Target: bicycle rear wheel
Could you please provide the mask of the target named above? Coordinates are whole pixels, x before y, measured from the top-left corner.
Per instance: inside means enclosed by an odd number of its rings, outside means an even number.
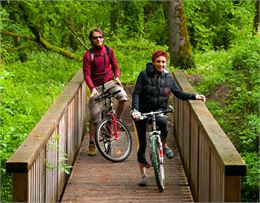
[[[162,192],[164,190],[165,186],[165,178],[164,167],[163,163],[161,163],[160,159],[160,155],[159,142],[158,144],[156,136],[152,136],[150,137],[151,145],[151,155],[152,163],[154,171],[154,173],[156,181],[158,187],[160,192]]]
[[[128,129],[121,121],[117,120],[116,121],[116,128],[111,118],[109,117],[102,120],[97,127],[95,136],[95,140],[97,148],[101,155],[106,159],[113,162],[120,162],[124,160],[130,155],[132,148],[132,138],[130,133]],[[115,136],[117,130],[118,135],[118,139]]]

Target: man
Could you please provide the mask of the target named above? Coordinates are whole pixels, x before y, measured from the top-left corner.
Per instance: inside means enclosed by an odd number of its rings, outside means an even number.
[[[88,154],[90,156],[95,156],[96,152],[95,142],[94,144],[95,131],[98,121],[100,120],[101,112],[100,104],[94,101],[97,96],[105,92],[110,92],[112,93],[121,90],[115,97],[118,101],[118,107],[117,105],[116,115],[118,119],[121,119],[124,107],[125,101],[128,100],[126,92],[124,90],[119,78],[120,78],[120,73],[114,53],[112,48],[108,47],[104,45],[104,33],[100,28],[96,28],[91,30],[89,34],[89,39],[92,45],[91,49],[85,52],[83,59],[83,71],[85,80],[91,92],[89,104],[90,114],[89,124],[90,132],[90,138]]]

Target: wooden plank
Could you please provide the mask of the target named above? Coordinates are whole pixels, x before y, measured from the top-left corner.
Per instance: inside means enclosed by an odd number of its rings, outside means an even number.
[[[198,199],[198,187],[199,169],[199,162],[198,164],[199,158],[199,138],[198,133],[199,135],[199,129],[198,124],[196,121],[195,115],[193,114],[191,114],[191,152],[190,171],[190,176],[189,181],[194,200],[197,201]]]
[[[74,150],[73,156],[74,154],[73,158],[73,162],[75,159],[77,154],[78,148],[79,150],[78,140],[79,134],[78,136],[79,132],[79,115],[78,110],[79,106],[78,103],[79,99],[78,96],[75,96],[74,98],[73,105],[75,114],[74,125],[74,133],[73,137],[74,141],[74,147],[73,152]]]
[[[183,135],[182,133],[183,139],[183,161],[184,167],[186,174],[187,178],[189,179],[190,173],[190,126],[190,111],[189,106],[187,102],[183,102]]]
[[[40,168],[39,175],[40,177],[39,182],[40,186],[38,187],[40,187],[38,192],[39,194],[39,201],[40,203],[45,202],[46,202],[45,199],[45,195],[46,187],[45,182],[46,184],[46,165],[45,161],[46,159],[45,155],[46,149],[45,147],[41,152],[39,157],[40,163],[39,162]]]
[[[208,145],[207,146],[207,141],[206,136],[200,128],[199,133],[199,174],[198,193],[198,202],[208,202],[210,201],[209,197],[210,193],[210,186],[209,182],[210,176],[210,163],[211,165],[210,156],[210,149]]]
[[[224,167],[222,162],[219,158],[218,156],[217,156],[213,153],[211,153],[211,167],[210,172],[211,170],[210,185],[210,202],[224,202],[224,186],[225,182],[224,173]]]
[[[179,106],[179,98],[178,100],[175,96],[174,99],[174,134],[178,142],[179,138],[178,130],[179,126],[179,110],[178,112]]]
[[[181,157],[183,160],[183,152],[184,148],[183,150],[184,146],[183,133],[184,124],[183,119],[183,101],[179,100],[179,104],[178,108],[179,106],[178,112],[179,110],[178,117],[179,115],[178,120],[179,120],[178,123],[178,127],[177,131],[179,135],[178,139],[178,143],[179,151]]]
[[[71,105],[68,110],[68,124],[69,122],[68,129],[67,145],[68,159],[68,164],[71,165],[73,164],[74,156],[74,138],[73,140],[74,132],[74,123],[75,117],[73,105]]]
[[[65,114],[61,120],[58,126],[58,133],[59,137],[58,142],[59,149],[58,156],[58,160],[62,160],[67,153],[66,150],[66,145],[67,129],[67,125],[66,127],[67,122],[66,121],[67,113],[65,113]],[[58,168],[58,190],[58,198],[59,200],[61,196],[63,191],[64,186],[66,183],[66,175],[64,171],[62,168]]]

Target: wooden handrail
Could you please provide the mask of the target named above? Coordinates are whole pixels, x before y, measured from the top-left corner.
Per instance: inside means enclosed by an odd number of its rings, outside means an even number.
[[[246,175],[246,164],[234,146],[206,107],[202,101],[182,101],[176,98],[175,97],[174,102],[176,111],[174,116],[175,124],[175,133],[178,145],[179,151],[181,155],[185,171],[189,181],[194,200],[200,202],[226,202],[230,201],[235,202],[240,202],[240,189],[241,185],[240,180],[242,176]],[[195,92],[185,76],[181,71],[175,71],[173,74],[179,86],[184,92],[195,93]]]
[[[13,174],[13,202],[57,202],[60,198],[67,180],[68,176],[61,167],[58,166],[60,159],[67,153],[67,164],[72,165],[80,147],[84,132],[86,109],[86,85],[83,77],[82,70],[79,70],[64,89],[53,104],[26,138],[14,154],[10,157],[6,163],[7,172]],[[50,149],[51,144],[56,146],[56,149]],[[50,164],[57,167],[50,168]]]

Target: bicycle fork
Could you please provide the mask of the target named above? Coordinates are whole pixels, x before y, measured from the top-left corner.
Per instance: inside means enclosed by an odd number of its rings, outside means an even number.
[[[150,139],[152,139],[151,137],[154,136],[156,141],[159,145],[159,163],[162,164],[164,163],[164,159],[163,146],[160,136],[160,131],[155,131],[151,133],[153,134],[151,135],[150,135]],[[150,142],[151,144],[151,141]]]

